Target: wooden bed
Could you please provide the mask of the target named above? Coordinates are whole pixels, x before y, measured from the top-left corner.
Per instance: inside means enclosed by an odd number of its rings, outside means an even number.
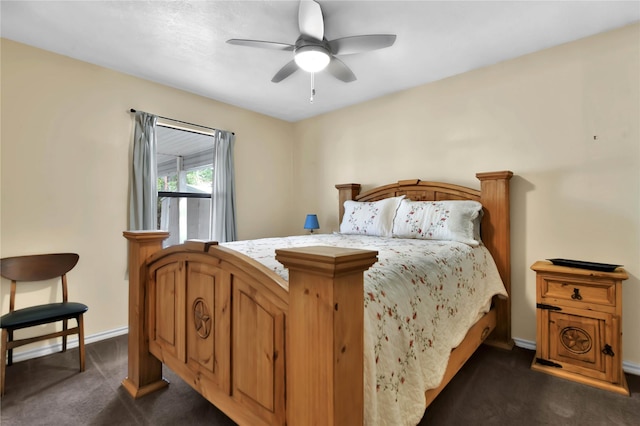
[[[276,259],[289,269],[288,286],[279,275],[248,257],[212,242],[190,242],[162,250],[162,242],[169,235],[163,231],[123,232],[129,243],[129,306],[128,375],[123,382],[124,387],[135,399],[167,386],[168,382],[161,376],[163,363],[237,423],[249,425],[305,425],[309,424],[350,425],[362,424],[364,408],[363,371],[363,272],[377,261],[377,252],[333,247],[311,247],[276,250]],[[376,188],[361,194],[359,184],[339,185],[339,219],[343,217],[345,200],[372,201],[400,195],[415,200],[436,200],[469,199],[483,203],[482,240],[493,256],[506,289],[510,295],[510,266],[509,171],[477,173],[481,190],[445,183],[408,180]],[[424,395],[426,408],[483,341],[508,349],[512,348],[510,300],[495,297],[492,309],[471,328],[462,343],[452,352],[442,384]]]

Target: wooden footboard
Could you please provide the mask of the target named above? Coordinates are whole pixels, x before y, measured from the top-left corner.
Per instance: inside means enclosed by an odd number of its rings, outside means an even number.
[[[328,419],[327,424],[362,424],[363,414],[356,407],[363,407],[363,272],[377,260],[375,251],[319,247],[277,250],[277,257],[290,271],[289,287],[280,277],[254,260],[213,243],[191,242],[161,251],[162,241],[169,235],[165,232],[124,232],[129,242],[130,274],[129,375],[122,384],[132,396],[139,397],[167,385],[162,376],[161,363],[165,364],[207,399],[240,424],[260,425],[311,424],[314,419]]]

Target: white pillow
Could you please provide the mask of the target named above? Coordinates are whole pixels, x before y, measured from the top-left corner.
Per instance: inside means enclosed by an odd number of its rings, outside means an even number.
[[[400,203],[405,195],[372,202],[360,202],[349,200],[344,202],[344,206],[345,212],[340,227],[340,233],[347,234],[354,234],[378,236],[392,236],[393,223],[396,212]]]
[[[477,228],[482,212],[482,205],[476,201],[461,200],[439,201],[420,201],[402,200],[397,212],[394,222],[392,234],[394,237],[436,240],[445,240],[462,242],[472,246],[478,246],[480,242]]]

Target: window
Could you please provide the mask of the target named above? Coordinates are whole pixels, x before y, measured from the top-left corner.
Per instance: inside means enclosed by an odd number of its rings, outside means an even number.
[[[213,134],[174,126],[164,123],[159,120],[156,127],[157,146],[158,208],[157,229],[170,231],[170,236],[165,242],[165,246],[179,244],[188,239],[209,239],[211,223],[211,203],[213,168]]]

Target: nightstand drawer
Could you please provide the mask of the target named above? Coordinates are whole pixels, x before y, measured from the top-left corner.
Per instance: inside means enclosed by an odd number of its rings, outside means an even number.
[[[546,298],[551,298],[574,301],[574,302],[593,303],[601,305],[611,306],[615,306],[615,287],[614,283],[584,283],[576,281],[566,280],[559,280],[556,278],[545,278],[543,281],[541,297]]]

